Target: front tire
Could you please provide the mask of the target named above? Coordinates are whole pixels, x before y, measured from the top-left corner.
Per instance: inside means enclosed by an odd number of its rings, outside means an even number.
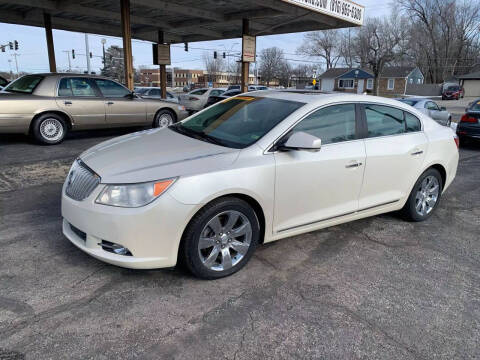
[[[240,199],[232,197],[225,197],[208,204],[196,214],[187,227],[182,240],[180,255],[182,261],[194,276],[204,279],[216,279],[228,276],[240,270],[249,260],[254,252],[259,240],[260,228],[259,222],[255,212],[249,204]]]
[[[175,122],[175,116],[172,112],[172,111],[165,109],[158,111],[156,115],[154,120],[153,127],[158,128],[163,128],[167,127],[171,125]]]
[[[439,204],[443,188],[442,178],[438,170],[431,168],[423,173],[416,182],[406,203],[402,211],[405,218],[410,221],[420,222],[426,220],[431,216],[438,205]]]
[[[67,133],[67,126],[65,121],[63,117],[57,114],[53,113],[46,113],[36,118],[32,124],[32,134],[37,141],[42,144],[51,145],[57,144],[63,141]]]

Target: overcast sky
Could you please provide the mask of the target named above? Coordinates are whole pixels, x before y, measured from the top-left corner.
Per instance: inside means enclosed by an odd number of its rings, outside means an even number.
[[[48,72],[48,60],[45,37],[45,33],[43,28],[15,25],[0,23],[0,45],[16,40],[20,43],[17,58],[19,71],[36,72]],[[182,44],[172,45],[172,65],[176,67],[195,69],[203,69],[202,54],[206,51],[213,54],[214,48],[220,55],[225,49],[239,52],[241,48],[241,39],[233,39],[204,42],[189,43],[189,52],[185,52]],[[68,70],[68,52],[75,48],[76,54],[85,53],[85,41],[84,34],[59,30],[53,30],[57,67],[59,71]],[[315,58],[306,58],[295,54],[297,48],[301,43],[305,33],[296,33],[294,34],[263,36],[257,37],[257,53],[265,47],[276,46],[284,50],[288,59],[315,61]],[[113,45],[123,46],[120,38],[89,34],[90,51],[97,56],[91,60],[92,70],[97,72],[101,68],[102,38],[106,38],[106,47]],[[132,44],[135,67],[143,66],[152,67],[151,43],[143,41],[133,40]],[[386,1],[379,4],[379,0],[357,0],[356,2],[366,7],[366,17],[382,16],[389,13],[389,5]],[[5,53],[0,52],[0,71],[16,71],[15,59],[8,49]],[[87,69],[85,56],[77,55],[75,60],[71,59],[72,70],[82,72]]]

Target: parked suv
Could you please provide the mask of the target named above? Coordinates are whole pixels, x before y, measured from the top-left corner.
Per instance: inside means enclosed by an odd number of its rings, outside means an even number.
[[[447,100],[452,99],[459,100],[459,98],[463,98],[464,96],[464,88],[458,85],[452,85],[443,90],[442,95],[442,100]]]

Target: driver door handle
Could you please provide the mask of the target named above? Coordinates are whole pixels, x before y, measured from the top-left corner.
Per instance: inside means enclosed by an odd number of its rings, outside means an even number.
[[[415,149],[411,154],[413,156],[419,155],[423,154],[423,150],[419,149]]]
[[[109,101],[105,104],[109,105],[113,105],[115,103],[111,101]]]
[[[64,103],[67,107],[68,106],[72,105],[72,102],[70,101],[64,101]]]
[[[360,162],[356,160],[353,161],[349,163],[344,167],[349,168],[355,168],[359,167],[363,165],[362,162]]]

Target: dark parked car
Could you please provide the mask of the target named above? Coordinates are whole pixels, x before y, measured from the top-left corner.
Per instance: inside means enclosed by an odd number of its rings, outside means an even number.
[[[239,89],[232,89],[234,90],[230,90],[226,91],[220,95],[216,96],[210,96],[208,97],[206,105],[203,107],[206,108],[218,102],[228,98],[234,96],[238,95],[242,93]]]
[[[1,75],[0,78],[0,90],[6,86],[9,82],[9,81],[4,78]]]
[[[465,143],[465,141],[472,140],[480,140],[480,98],[471,103],[467,109],[465,114],[461,118],[456,131],[461,143]]]
[[[442,100],[447,100],[452,99],[459,100],[459,98],[463,98],[464,96],[464,91],[463,87],[456,85],[451,85],[446,88],[442,93]]]

